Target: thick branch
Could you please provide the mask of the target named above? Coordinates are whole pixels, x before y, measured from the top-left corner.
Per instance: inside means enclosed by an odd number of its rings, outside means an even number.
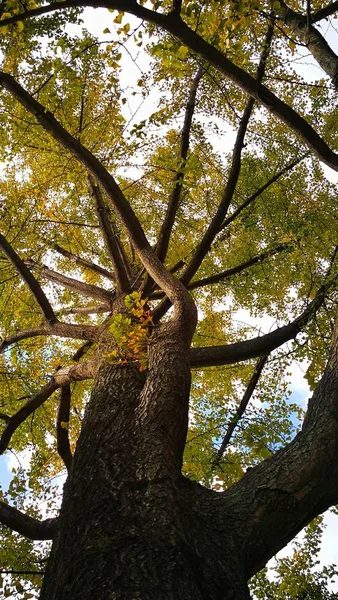
[[[96,209],[99,222],[103,236],[106,248],[111,259],[118,290],[127,293],[130,291],[130,284],[128,274],[125,268],[123,257],[121,254],[120,247],[114,231],[110,222],[108,212],[101,194],[100,188],[96,184],[93,178],[89,176],[88,181],[89,189],[95,202]]]
[[[71,308],[67,309],[63,309],[55,314],[60,314],[64,315],[77,314],[97,314],[111,312],[111,307],[109,307],[105,304],[101,304],[103,305],[91,306],[87,306],[83,307],[79,306],[77,307],[75,306]]]
[[[247,340],[231,344],[220,346],[214,346],[199,348],[192,348],[190,355],[190,363],[192,367],[197,368],[220,365],[231,364],[254,358],[268,354],[288,341],[295,338],[313,317],[322,305],[328,290],[333,285],[334,279],[320,287],[315,297],[301,315],[287,325],[281,327],[270,333]]]
[[[29,267],[35,270],[44,278],[61,286],[83,295],[97,299],[104,303],[109,308],[111,304],[114,294],[100,287],[85,283],[70,277],[64,275],[51,269],[44,265],[41,265],[31,260],[28,263]]]
[[[163,265],[153,251],[134,212],[115,180],[95,156],[63,128],[59,122],[39,103],[11,76],[2,72],[0,76],[0,85],[8,90],[30,113],[34,115],[40,124],[74,156],[83,164],[103,187],[112,205],[115,212],[125,226],[131,241],[143,265],[156,283],[166,294],[174,306],[174,317],[176,325],[180,327],[182,334],[182,340],[190,344],[197,320],[197,311],[192,298],[185,288]]]
[[[100,332],[100,327],[87,325],[80,325],[57,322],[52,326],[48,326],[48,325],[20,331],[9,336],[0,343],[0,354],[6,351],[8,347],[22,340],[43,336],[54,336],[75,339],[79,339],[91,341],[96,341]]]
[[[99,361],[97,357],[95,357],[74,365],[66,366],[62,367],[55,372],[53,376],[54,381],[58,387],[63,387],[68,385],[74,381],[81,381],[94,378],[98,370],[99,366]],[[72,356],[74,361],[78,359],[76,355]]]
[[[332,15],[336,12],[338,11],[338,2],[336,1],[337,2],[332,2],[325,7],[317,11],[312,14],[312,23],[314,23],[326,18]]]
[[[96,273],[97,273],[115,282],[114,274],[99,265],[88,260],[80,257],[66,250],[59,245],[55,243],[52,248],[64,256],[71,259],[77,264],[89,269]]]
[[[218,464],[222,458],[226,449],[229,444],[236,426],[245,412],[251,397],[256,387],[263,369],[269,356],[266,355],[261,357],[257,363],[253,374],[251,378],[241,401],[229,425],[220,447],[212,463],[212,467]]]
[[[68,431],[70,414],[70,404],[71,396],[70,385],[68,384],[61,388],[60,397],[60,401],[57,416],[56,430],[57,436],[57,450],[65,465],[69,473],[73,459],[70,447]]]
[[[57,519],[54,518],[41,521],[25,514],[13,507],[0,500],[0,523],[26,537],[35,540],[49,540],[53,538],[57,528]]]
[[[52,307],[49,302],[41,287],[35,278],[25,264],[11,246],[3,235],[0,234],[0,247],[16,270],[21,276],[40,307],[41,311],[48,323],[55,323],[57,320]]]
[[[280,1],[280,8],[277,13],[279,17],[283,19],[284,23],[289,27],[302,43],[304,43],[322,69],[331,79],[336,90],[338,90],[338,57],[332,50],[319,30],[314,27],[307,16],[298,13],[292,10],[285,2]]]
[[[45,325],[47,326],[42,326],[38,327],[28,330],[23,330],[15,333],[2,340],[0,344],[0,354],[6,351],[8,347],[22,340],[29,339],[35,337],[45,336],[52,335],[58,335],[52,327]]]

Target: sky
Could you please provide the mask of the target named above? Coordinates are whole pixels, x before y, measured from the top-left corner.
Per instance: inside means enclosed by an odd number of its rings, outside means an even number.
[[[323,537],[323,542],[320,557],[322,564],[338,563],[338,518],[328,511],[325,516],[326,528]],[[293,363],[291,367],[292,375],[290,383],[291,395],[290,401],[300,403],[305,409],[310,393],[304,375],[307,366]],[[109,21],[113,22],[114,15],[100,9],[87,9],[84,25],[90,32],[108,40],[109,35],[103,35],[103,29],[110,26]],[[147,117],[155,110],[158,96],[154,93],[145,103],[141,102],[139,96],[131,97],[131,103],[126,110],[125,116],[127,120],[134,114],[134,120],[139,121]],[[134,86],[140,76],[140,72],[147,67],[145,58],[139,61],[139,67],[131,60],[126,52],[122,62],[123,67],[121,77],[123,87]],[[17,461],[13,454],[8,453],[0,458],[0,482],[3,489],[7,488],[11,478],[11,470]],[[297,69],[310,80],[318,77],[318,67],[306,58],[298,61]],[[239,311],[238,318],[261,329],[261,333],[269,332],[273,323],[267,319],[258,322],[251,318],[248,311]],[[338,51],[338,40],[333,28],[329,33],[330,42],[334,50]],[[213,143],[217,151],[225,151],[224,138],[214,138]],[[338,174],[334,174],[325,166],[325,172],[330,181],[337,183]],[[233,135],[227,135],[227,151],[231,146],[234,139]],[[291,549],[287,547],[280,553],[284,555]],[[338,590],[338,581],[332,588]],[[136,26],[138,20],[134,19]]]

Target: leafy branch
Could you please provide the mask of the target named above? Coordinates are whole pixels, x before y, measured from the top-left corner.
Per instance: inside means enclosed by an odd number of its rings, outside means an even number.
[[[119,313],[112,318],[109,329],[115,340],[117,347],[104,356],[106,361],[112,364],[129,364],[130,362],[138,364],[140,371],[146,370],[148,364],[147,345],[150,329],[153,325],[153,320],[149,309],[146,308],[147,304],[147,299],[143,299],[141,292],[134,292],[125,297],[124,301],[127,312],[127,316],[121,313]]]
[[[28,268],[3,235],[0,233],[0,247],[16,270],[21,276],[37,302],[48,324],[54,324],[57,320],[54,311],[50,303],[38,282],[37,281]]]
[[[268,358],[268,354],[259,359],[256,365],[242,399],[235,413],[230,422],[226,433],[223,439],[219,449],[211,465],[211,469],[221,462],[220,461],[224,455],[226,449],[229,444],[233,434],[241,418],[245,412],[251,397],[255,390],[264,367]]]

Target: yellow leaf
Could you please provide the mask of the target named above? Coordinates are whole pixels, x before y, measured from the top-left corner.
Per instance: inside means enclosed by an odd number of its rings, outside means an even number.
[[[119,12],[115,19],[114,18],[114,23],[120,24],[124,15],[124,13],[123,12]]]
[[[61,421],[60,424],[61,428],[67,430],[68,430],[69,423],[64,421]]]

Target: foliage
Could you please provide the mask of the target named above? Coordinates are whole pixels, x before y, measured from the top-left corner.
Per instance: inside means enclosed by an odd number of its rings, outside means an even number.
[[[127,311],[127,317],[120,312],[112,318],[109,328],[117,344],[117,348],[105,355],[105,359],[110,363],[125,364],[132,362],[138,364],[140,371],[146,370],[148,362],[147,351],[147,342],[149,335],[149,330],[153,323],[153,319],[147,306],[147,299],[143,299],[141,292],[133,292],[125,297],[124,301]]]
[[[329,590],[329,585],[338,574],[336,565],[331,565],[318,570],[319,562],[317,557],[320,546],[321,535],[323,530],[323,517],[318,517],[305,529],[304,540],[294,542],[292,555],[276,559],[273,568],[273,579],[269,576],[266,568],[256,575],[251,582],[251,589],[255,598],[262,600],[278,599],[295,600],[336,600],[338,594]]]

